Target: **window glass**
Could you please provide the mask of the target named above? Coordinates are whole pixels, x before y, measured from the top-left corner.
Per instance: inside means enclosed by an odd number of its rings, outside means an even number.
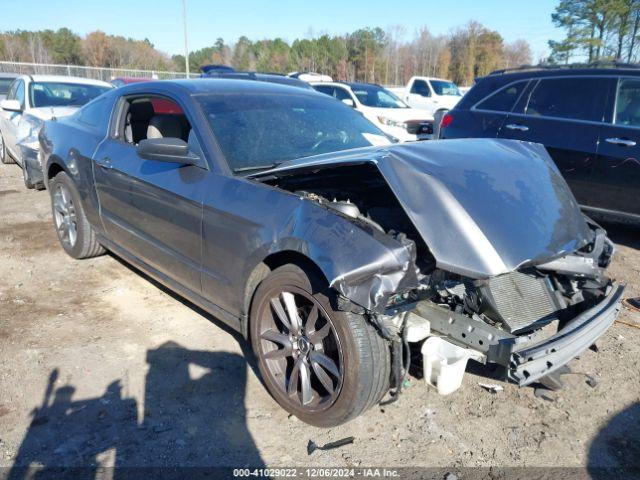
[[[237,173],[269,168],[285,161],[324,153],[374,145],[386,145],[390,143],[385,134],[360,114],[340,102],[319,96],[306,96],[291,94],[256,94],[244,93],[240,95],[208,96],[196,97],[201,104],[213,132],[232,170]]]
[[[374,85],[359,85],[357,86],[352,86],[353,92],[361,103],[366,106],[377,108],[407,108],[409,107],[391,92],[381,87]]]
[[[106,99],[100,98],[89,103],[80,109],[77,114],[77,119],[83,123],[95,127],[101,125],[107,115],[106,108]]]
[[[6,99],[10,100],[15,99],[15,94],[18,82],[18,80],[14,80],[14,82],[10,85],[9,90],[7,94]]]
[[[326,85],[314,85],[313,87],[316,91],[329,95],[333,95],[333,93],[334,87]]]
[[[513,107],[525,87],[528,82],[519,82],[505,87],[478,104],[476,108],[479,109],[504,112],[509,112]]]
[[[334,90],[334,97],[339,100],[343,100],[345,99],[352,100],[352,98],[348,91],[342,88],[336,87]]]
[[[412,93],[427,97],[431,95],[429,88],[425,80],[415,80],[411,88],[410,93]]]
[[[615,124],[633,126],[640,126],[640,79],[621,79],[618,88],[616,103],[616,107]]]
[[[25,104],[24,99],[25,101],[25,91],[24,82],[20,79],[17,83],[15,93],[15,99],[19,101],[20,105],[24,108]]]
[[[568,78],[546,79],[540,80],[527,97],[523,106],[523,112],[528,115],[537,116],[544,116],[594,121],[602,121],[604,101],[597,101],[605,97],[607,82],[607,78],[581,78]]]
[[[6,95],[13,80],[13,78],[0,78],[0,95]]]
[[[437,80],[430,80],[433,89],[437,95],[461,96],[458,87],[455,83],[449,81]]]
[[[35,82],[30,85],[29,91],[32,107],[78,106],[82,106],[110,89],[111,87],[98,85],[55,82]]]

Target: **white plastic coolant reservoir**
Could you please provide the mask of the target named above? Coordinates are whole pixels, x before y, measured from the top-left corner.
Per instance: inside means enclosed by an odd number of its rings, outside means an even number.
[[[438,393],[442,395],[447,395],[455,391],[460,387],[468,359],[472,356],[469,350],[453,344],[440,337],[433,336],[426,339],[421,349],[423,357],[424,378],[427,384],[437,389]]]

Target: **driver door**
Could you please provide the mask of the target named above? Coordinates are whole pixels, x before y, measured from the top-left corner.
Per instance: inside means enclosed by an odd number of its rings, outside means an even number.
[[[189,121],[184,113],[162,114],[162,107],[166,105],[149,96],[137,96],[119,101],[115,117],[123,120],[116,126],[117,132],[102,143],[94,155],[94,179],[99,200],[101,217],[108,238],[127,252],[154,269],[192,291],[201,293],[201,251],[202,203],[209,171],[197,141],[197,134],[191,130]],[[155,119],[171,117],[171,125],[185,120],[184,128],[179,135],[184,140],[188,140],[193,153],[201,159],[201,165],[187,165],[140,158],[137,149],[137,143],[146,137]],[[137,119],[131,116],[132,104],[144,102],[144,107],[137,106]],[[162,137],[173,137],[178,133],[175,127],[162,133]],[[177,107],[176,111],[182,112],[177,102],[166,98]],[[136,124],[132,135],[131,122]]]

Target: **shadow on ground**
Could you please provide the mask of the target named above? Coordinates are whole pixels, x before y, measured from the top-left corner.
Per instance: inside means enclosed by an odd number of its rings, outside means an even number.
[[[640,402],[637,402],[613,416],[610,420],[598,433],[591,443],[589,450],[587,463],[589,472],[594,479],[616,478],[633,479],[640,479]]]
[[[124,394],[119,380],[110,384],[102,396],[74,401],[75,388],[70,384],[55,388],[59,371],[52,371],[40,407],[32,412],[33,419],[20,447],[14,464],[8,475],[10,479],[51,477],[51,470],[39,472],[32,467],[67,468],[81,468],[78,477],[95,478],[101,466],[106,464],[118,467],[240,467],[245,466],[260,467],[264,465],[246,425],[246,414],[244,404],[247,365],[243,356],[233,353],[189,350],[171,341],[147,353],[148,373],[146,377],[143,414],[137,400]],[[115,470],[111,478],[118,478],[119,471]]]

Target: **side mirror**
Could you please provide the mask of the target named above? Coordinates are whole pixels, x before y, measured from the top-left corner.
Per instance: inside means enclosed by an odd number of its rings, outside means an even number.
[[[351,99],[343,99],[340,101],[346,105],[352,108],[355,108],[355,104],[353,100]]]
[[[7,111],[18,112],[22,112],[22,108],[20,102],[17,100],[9,100],[5,99],[0,102],[0,106],[3,110]]]
[[[172,163],[178,163],[186,165],[190,165],[197,164],[199,160],[197,156],[189,153],[189,148],[187,142],[177,138],[154,138],[152,139],[145,139],[140,141],[137,147],[138,154],[141,158]]]

